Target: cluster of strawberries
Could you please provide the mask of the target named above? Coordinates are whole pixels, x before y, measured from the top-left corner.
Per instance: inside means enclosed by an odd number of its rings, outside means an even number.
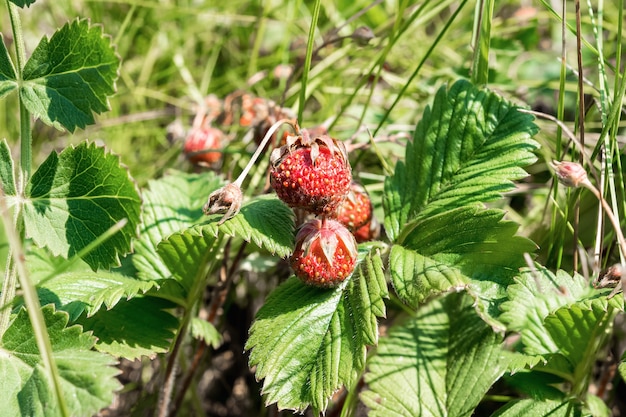
[[[207,97],[203,111],[197,116],[185,142],[184,150],[187,157],[193,164],[210,165],[220,160],[224,135],[221,130],[212,126],[214,121],[222,125],[232,125],[237,118],[240,126],[251,128],[260,151],[282,123],[278,120],[293,119],[294,134],[284,133],[279,144],[270,155],[270,184],[280,199],[299,213],[303,211],[317,217],[301,223],[296,236],[296,246],[289,262],[296,275],[305,283],[321,287],[333,287],[345,280],[354,271],[357,255],[357,243],[375,238],[378,231],[378,225],[372,214],[372,206],[369,196],[363,186],[353,181],[351,168],[344,144],[329,136],[325,128],[300,129],[288,109],[283,109],[271,101],[252,96],[246,93],[236,92],[226,97],[223,102],[212,96]],[[241,185],[249,167],[254,163],[255,155],[236,181],[211,194],[203,210],[208,214],[227,212],[222,222],[236,213],[239,209],[242,198]]]
[[[191,129],[187,133],[183,147],[183,153],[192,164],[203,166],[210,166],[221,160],[223,148],[226,144],[226,136],[223,130],[214,125],[218,124],[222,128],[230,126],[236,123],[243,128],[252,128],[255,142],[259,143],[267,131],[278,119],[294,117],[289,110],[278,106],[275,102],[239,91],[227,95],[223,101],[212,95],[206,97],[203,104],[195,116]]]
[[[372,225],[372,206],[369,196],[361,185],[353,181],[351,169],[344,144],[326,134],[313,135],[305,129],[301,129],[294,135],[287,135],[284,146],[274,149],[271,155],[270,182],[278,197],[293,209],[301,209],[318,216],[303,223],[299,228],[296,236],[295,248],[290,260],[290,264],[295,273],[304,283],[320,287],[334,287],[346,279],[354,271],[357,255],[357,240],[370,240],[375,229]]]

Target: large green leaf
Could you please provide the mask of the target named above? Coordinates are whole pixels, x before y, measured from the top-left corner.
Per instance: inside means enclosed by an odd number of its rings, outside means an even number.
[[[37,0],[10,0],[10,1],[18,6],[23,8],[25,6],[27,7],[34,3]]]
[[[250,330],[250,336],[245,349],[251,349],[250,366],[257,366],[256,374],[259,379],[264,378],[263,390],[267,403],[277,403],[279,408],[302,410],[310,405],[319,410],[325,410],[331,395],[343,385],[352,386],[365,364],[366,345],[376,343],[378,335],[376,317],[384,314],[383,297],[387,295],[380,257],[373,253],[362,256],[362,260],[351,278],[335,289],[323,289],[307,286],[294,277],[279,286],[267,299]]]
[[[535,245],[527,239],[515,235],[518,226],[514,223],[501,220],[504,214],[501,210],[488,210],[477,207],[462,207],[417,220],[405,229],[401,245],[393,245],[390,254],[390,272],[394,288],[401,299],[414,308],[431,296],[456,289],[467,288],[476,299],[476,307],[480,314],[495,327],[502,327],[496,320],[500,313],[499,305],[506,296],[506,288],[518,272],[518,268],[525,264],[523,254],[534,250]]]
[[[16,76],[15,69],[5,44],[3,35],[0,32],[0,98],[4,97],[4,96],[17,88]]]
[[[189,174],[171,170],[162,178],[148,182],[148,189],[143,191],[144,205],[142,215],[142,226],[140,238],[135,245],[135,253],[133,257],[133,264],[137,268],[139,277],[146,280],[172,279],[172,272],[168,269],[176,263],[165,263],[157,253],[157,247],[161,242],[175,233],[181,232],[199,223],[205,219],[201,209],[209,194],[223,184],[223,180],[211,173],[203,174]]]
[[[77,322],[83,325],[84,329],[92,331],[94,336],[98,338],[95,348],[100,351],[112,354],[117,357],[122,357],[133,360],[141,356],[153,357],[158,353],[166,352],[169,348],[174,335],[174,330],[178,328],[180,322],[168,310],[175,306],[167,301],[154,297],[136,297],[128,301],[119,302],[112,310],[100,310],[91,317],[81,316]]]
[[[82,332],[80,326],[66,327],[68,320],[67,313],[55,311],[50,305],[42,309],[48,331],[54,359],[58,369],[65,401],[72,416],[84,416],[93,415],[100,409],[111,404],[114,392],[121,386],[114,376],[119,372],[114,366],[114,362],[111,356],[91,350],[96,340],[92,335]],[[43,368],[27,312],[21,309],[3,336],[0,345],[0,394],[1,414],[5,416],[59,416],[59,410],[54,403],[54,391]]]
[[[462,293],[435,299],[421,307],[416,315],[392,327],[387,336],[381,338],[376,354],[370,358],[365,379],[368,389],[361,394],[362,401],[370,408],[369,416],[466,416],[470,416],[492,384],[503,374],[507,367],[505,357],[501,355],[501,338],[477,316],[471,304],[474,300]]]
[[[115,82],[120,61],[108,37],[103,35],[101,26],[92,25],[86,20],[76,20],[65,25],[53,34],[52,38],[43,37],[24,67],[23,78],[20,94],[22,101],[29,111],[44,122],[59,129],[63,127],[71,131],[94,123],[93,113],[101,113],[108,110],[108,97],[115,92]]]
[[[526,174],[522,167],[531,164],[536,158],[532,152],[538,145],[529,138],[538,130],[532,122],[532,116],[519,112],[517,108],[497,95],[486,90],[480,90],[463,80],[455,83],[447,92],[445,88],[439,90],[431,107],[427,108],[414,134],[413,140],[407,144],[405,161],[397,163],[394,175],[385,180],[385,192],[384,201],[386,230],[392,241],[398,239],[405,224],[417,217],[422,218],[462,206],[496,200],[505,192],[514,188],[512,180],[523,178]]]
[[[27,235],[32,238],[38,246],[48,248],[53,254],[68,258],[79,252],[117,223],[123,220],[128,221],[121,230],[82,257],[94,269],[119,264],[119,255],[131,251],[131,240],[137,235],[141,205],[141,200],[137,190],[126,169],[120,165],[119,158],[90,143],[84,143],[75,147],[67,148],[60,154],[53,152],[32,176],[28,185],[26,199],[24,203],[24,220]]]

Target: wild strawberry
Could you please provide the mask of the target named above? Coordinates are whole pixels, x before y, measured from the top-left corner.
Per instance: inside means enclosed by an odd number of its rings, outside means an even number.
[[[290,264],[296,275],[306,284],[321,287],[334,287],[346,279],[354,270],[357,254],[357,245],[354,237],[340,222],[330,219],[313,219],[302,225],[297,233],[295,249],[290,259]]]
[[[312,138],[304,128],[300,135],[287,137],[287,144],[274,150],[271,155],[270,181],[279,198],[292,208],[302,208],[312,213],[329,217],[335,217],[337,208],[342,202],[349,192],[352,179],[351,170],[344,145],[327,135],[316,136]]]
[[[214,151],[221,149],[224,135],[222,131],[207,124],[204,124],[198,127],[192,127],[185,141],[183,150],[186,156],[192,163],[200,165],[209,165],[220,160],[222,153]]]
[[[365,225],[369,222],[372,216],[372,205],[368,194],[364,187],[360,184],[356,182],[352,182],[350,191],[347,197],[338,208],[337,213],[337,220],[346,226],[349,230],[353,232]]]
[[[380,225],[376,218],[372,217],[369,222],[357,229],[352,232],[357,242],[360,243],[374,240],[378,238],[380,233]]]

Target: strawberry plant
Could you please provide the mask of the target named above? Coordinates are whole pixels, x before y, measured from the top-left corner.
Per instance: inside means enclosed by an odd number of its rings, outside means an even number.
[[[490,67],[513,58],[492,30],[494,2],[477,2],[471,65],[442,75],[432,69],[427,83],[413,84],[451,26],[466,9],[467,2],[427,2],[415,7],[402,1],[381,19],[381,4],[312,5],[305,49],[285,43],[283,53],[296,63],[283,75],[254,84],[264,52],[262,32],[280,21],[289,27],[302,10],[262,7],[251,55],[243,53],[248,93],[229,59],[238,48],[215,46],[205,70],[189,70],[181,50],[202,50],[183,32],[171,57],[142,56],[139,61],[179,73],[194,104],[170,98],[181,93],[157,76],[150,94],[146,65],[132,78],[133,58],[144,42],[106,35],[102,26],[84,18],[73,19],[41,38],[29,53],[22,23],[40,19],[31,9],[44,2],[7,0],[11,32],[0,37],[0,98],[14,109],[17,136],[0,141],[1,238],[7,242],[0,293],[0,416],[173,415],[311,415],[430,416],[611,415],[626,369],[614,320],[622,316],[625,243],[620,224],[624,188],[607,185],[605,177],[623,177],[617,137],[626,81],[615,65],[615,98],[601,102],[604,135],[592,153],[563,123],[563,102],[559,119],[530,109],[512,90],[494,88]],[[120,162],[140,157],[121,154],[92,136],[96,115],[121,111],[112,104],[119,85],[175,103],[176,123],[158,125],[159,133],[174,132],[155,175],[140,181],[131,174],[141,168]],[[196,9],[163,1],[165,11],[147,4],[131,4],[119,29],[159,27],[151,45],[164,49],[161,30],[173,39]],[[404,37],[423,22],[438,30],[423,59],[402,73]],[[577,197],[608,221],[592,245],[578,229],[569,207]],[[35,154],[33,135],[47,135],[54,144],[55,130],[73,133],[84,129],[86,138]],[[566,237],[576,242],[580,258],[586,260],[585,248],[598,247],[591,275],[564,255]],[[355,65],[370,66],[345,93],[324,87],[342,78],[324,72],[344,65],[342,76],[352,76]],[[537,206],[552,208],[548,234],[533,223]],[[338,26],[316,40],[316,30],[349,11],[355,15]],[[543,120],[553,121],[574,145],[544,139],[553,133]],[[525,194],[527,211],[514,209],[521,187],[531,184],[542,190]],[[219,61],[230,71],[216,82],[206,81],[212,65]],[[249,39],[229,26],[223,43]],[[367,14],[377,30],[352,24]],[[595,50],[599,68],[609,64],[599,44]],[[137,138],[123,128],[115,133],[127,141]],[[450,16],[440,28],[431,16]],[[201,73],[203,87],[196,86],[193,71]],[[525,38],[518,48],[532,48],[533,40]],[[391,134],[400,121],[405,122],[399,134]],[[267,38],[285,39],[284,32]]]

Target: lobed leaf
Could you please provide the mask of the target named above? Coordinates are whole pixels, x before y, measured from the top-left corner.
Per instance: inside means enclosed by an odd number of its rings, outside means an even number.
[[[173,307],[172,303],[156,297],[136,297],[130,300],[118,303],[112,310],[100,310],[90,317],[81,316],[77,322],[83,326],[85,330],[90,330],[98,338],[95,348],[100,351],[108,353],[116,357],[121,357],[131,360],[144,356],[154,358],[157,353],[164,353],[169,349],[171,341],[179,324],[178,319],[168,311]]]
[[[27,109],[42,121],[59,129],[63,127],[73,132],[77,127],[81,128],[94,123],[93,113],[101,113],[109,109],[108,97],[114,93],[120,60],[108,37],[103,35],[101,26],[91,26],[88,20],[76,20],[66,24],[54,33],[50,40],[46,37],[42,39],[24,66],[23,81],[20,90],[20,96]]]
[[[435,299],[422,306],[414,317],[408,318],[390,329],[388,336],[382,337],[376,352],[369,361],[365,379],[368,388],[361,395],[361,399],[370,410],[369,416],[470,416],[492,384],[503,374],[507,366],[505,357],[501,355],[501,338],[477,316],[472,306],[472,299],[463,293]]]
[[[382,299],[386,294],[380,259],[378,254],[361,254],[361,261],[353,275],[338,287],[330,290],[307,286],[293,276],[273,292],[259,311],[251,329],[246,349],[250,351],[250,366],[256,366],[257,379],[264,379],[263,390],[268,404],[277,403],[280,409],[287,408],[303,411],[309,405],[319,410],[325,410],[331,395],[343,385],[350,386],[354,384],[365,363],[366,344],[375,343],[377,338],[376,315],[385,314]]]
[[[67,258],[77,254],[118,222],[125,220],[126,224],[121,230],[81,258],[94,269],[119,264],[119,255],[131,251],[131,241],[137,234],[141,205],[141,200],[137,190],[126,169],[120,166],[119,158],[107,152],[94,144],[84,143],[75,147],[67,148],[58,155],[54,152],[45,160],[31,178],[28,184],[24,203],[24,222],[26,226],[26,234],[40,247],[48,248],[53,254]]]
[[[215,326],[207,321],[196,317],[192,318],[190,328],[191,334],[194,338],[203,340],[207,345],[211,346],[216,350],[222,343],[222,336],[215,327]]]
[[[458,207],[493,201],[501,197],[502,193],[514,188],[513,180],[520,179],[527,175],[522,167],[535,161],[534,150],[539,146],[529,138],[537,132],[532,116],[519,112],[515,106],[494,93],[476,88],[467,81],[461,80],[453,84],[447,92],[445,88],[439,90],[431,107],[427,108],[415,131],[413,139],[406,147],[405,161],[397,163],[395,173],[385,181],[385,192],[384,201],[386,230],[392,241],[396,241],[407,223],[416,218],[423,218]]]
[[[53,306],[45,306],[42,311],[48,331],[53,356],[60,375],[63,394],[71,415],[93,415],[113,401],[114,393],[121,386],[115,377],[119,371],[113,366],[115,362],[111,356],[91,350],[95,342],[95,337],[83,332],[80,326],[67,327],[68,315],[63,312],[55,312]],[[55,395],[43,367],[28,315],[25,310],[21,308],[0,341],[0,402],[3,416],[56,416],[58,411],[53,402]]]

